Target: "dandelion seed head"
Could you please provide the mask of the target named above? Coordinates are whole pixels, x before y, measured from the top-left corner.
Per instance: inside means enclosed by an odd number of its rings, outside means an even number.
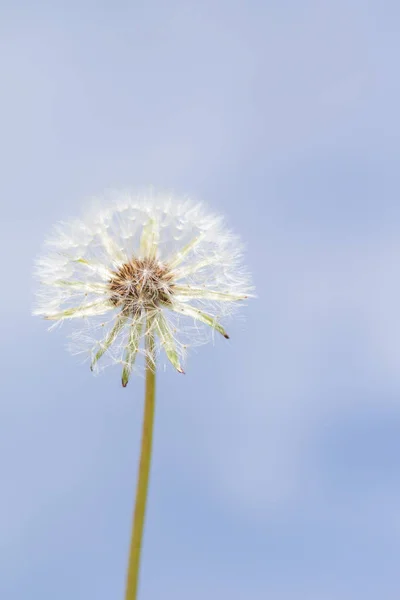
[[[163,350],[174,367],[181,372],[187,348],[207,341],[211,332],[228,338],[221,321],[233,312],[252,291],[250,277],[242,262],[242,246],[238,237],[228,230],[220,216],[208,213],[200,203],[147,189],[143,194],[117,193],[101,200],[95,200],[80,218],[59,223],[55,226],[35,264],[35,276],[38,281],[34,314],[42,316],[56,324],[68,322],[75,326],[70,335],[74,352],[82,352],[90,358],[92,371],[111,364],[122,364],[124,386],[136,362],[137,354],[145,352],[141,339],[148,335],[154,336],[159,351]]]
[[[173,285],[174,275],[168,268],[168,266],[163,264],[159,261],[152,258],[134,258],[118,267],[113,273],[108,284],[108,289],[110,297],[110,301],[114,306],[119,307],[124,314],[132,315],[136,315],[143,310],[156,310],[162,306],[166,307],[172,305]]]

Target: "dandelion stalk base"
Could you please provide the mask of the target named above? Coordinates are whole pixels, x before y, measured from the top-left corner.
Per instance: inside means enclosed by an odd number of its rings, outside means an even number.
[[[151,459],[155,403],[155,375],[154,352],[154,338],[151,333],[146,337],[147,343],[146,376],[145,391],[145,400],[140,459],[133,524],[128,568],[127,581],[125,600],[136,600],[137,596],[139,577],[140,563],[147,497]]]

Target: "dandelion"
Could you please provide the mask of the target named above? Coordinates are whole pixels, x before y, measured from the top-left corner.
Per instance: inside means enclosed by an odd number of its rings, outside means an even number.
[[[145,405],[141,453],[127,583],[126,600],[136,600],[141,546],[150,462],[155,399],[155,369],[158,354],[163,353],[178,373],[184,373],[183,366],[188,347],[207,341],[212,333],[229,338],[222,322],[251,292],[249,276],[242,264],[242,249],[239,239],[225,228],[222,218],[206,212],[203,205],[150,190],[143,194],[116,194],[106,203],[97,201],[78,219],[60,223],[46,242],[44,253],[36,260],[35,275],[38,280],[37,303],[34,312],[57,325],[67,322],[80,325],[71,332],[74,348],[88,355],[92,371],[98,372],[100,368],[113,364],[120,364],[122,385],[126,388],[139,354],[145,354],[146,376]]]

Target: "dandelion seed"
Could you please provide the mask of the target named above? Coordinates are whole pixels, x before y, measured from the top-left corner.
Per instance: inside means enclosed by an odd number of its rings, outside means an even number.
[[[221,320],[230,315],[251,290],[248,276],[241,262],[241,245],[237,237],[225,228],[220,217],[207,214],[202,205],[163,194],[151,192],[147,195],[115,195],[108,204],[101,204],[77,219],[57,225],[54,234],[46,243],[45,252],[37,259],[35,272],[39,282],[35,314],[53,322],[72,321],[75,327],[71,335],[75,348],[89,356],[92,371],[115,363],[122,366],[122,384],[127,385],[133,366],[133,355],[146,352],[146,345],[131,339],[148,335],[150,324],[155,338],[155,353],[162,351],[176,370],[182,373],[187,348],[207,341],[206,328],[228,337]]]
[[[179,373],[184,373],[183,362],[188,347],[208,340],[207,332],[216,332],[225,338],[229,338],[222,321],[249,296],[251,289],[249,277],[242,264],[242,250],[238,238],[225,228],[221,218],[207,213],[201,205],[164,194],[149,193],[145,195],[117,195],[106,205],[100,205],[83,215],[81,219],[59,224],[47,241],[45,251],[36,261],[35,275],[39,281],[35,313],[56,324],[71,321],[76,327],[72,334],[74,340],[89,357],[91,370],[97,370],[100,364],[122,364],[122,386],[126,387],[139,354],[145,354],[146,371],[145,400],[141,452],[125,599],[136,600],[151,454],[155,400],[155,369],[157,353],[164,352],[167,359]]]

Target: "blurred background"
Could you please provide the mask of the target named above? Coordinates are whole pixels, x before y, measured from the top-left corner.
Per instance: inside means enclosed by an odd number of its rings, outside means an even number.
[[[400,91],[398,71],[400,8],[391,0],[271,1],[29,2],[3,0],[0,5],[0,158],[1,246],[2,266],[0,450],[0,596],[6,600],[106,600],[123,598],[141,425],[143,380],[138,377],[122,390],[117,368],[95,379],[87,367],[65,352],[64,330],[48,333],[44,322],[32,316],[32,262],[53,222],[79,214],[84,199],[109,189],[150,184],[202,199],[244,238],[258,295],[236,320],[226,323],[232,340],[201,347],[189,356],[185,378],[168,369],[159,373],[154,457],[139,599],[209,600],[309,600],[398,599],[400,587],[400,288],[399,117]]]

